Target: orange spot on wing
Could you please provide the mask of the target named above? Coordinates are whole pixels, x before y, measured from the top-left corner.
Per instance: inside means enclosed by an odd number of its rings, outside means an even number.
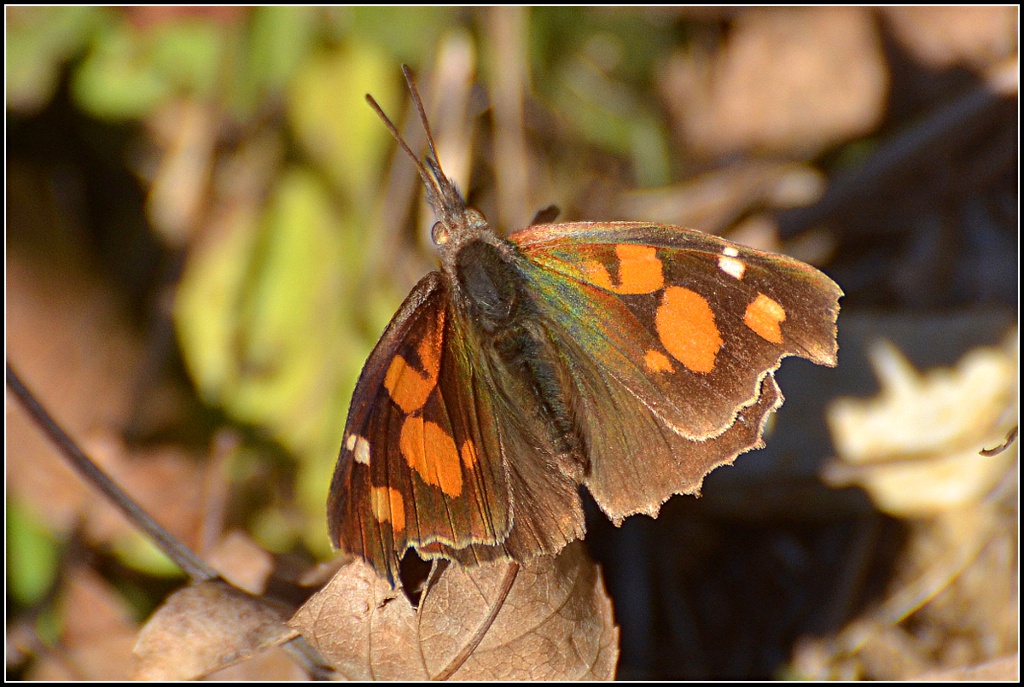
[[[704,373],[714,370],[717,354],[723,343],[713,312],[705,298],[692,290],[680,287],[671,287],[665,290],[655,318],[658,335],[666,350],[689,370]]]
[[[618,244],[615,248],[618,266],[619,285],[614,285],[607,267],[598,261],[588,260],[582,264],[584,279],[595,285],[618,294],[647,294],[658,290],[664,286],[663,265],[654,247],[632,244]]]
[[[397,355],[392,359],[385,377],[384,385],[393,401],[408,415],[423,407],[437,383],[440,366],[442,321],[438,325],[433,336],[425,336],[420,340],[417,351],[423,371],[413,368],[403,356]]]
[[[783,340],[780,323],[786,319],[785,309],[777,302],[764,294],[759,294],[757,298],[747,306],[743,323],[762,338],[772,343],[781,344]]]
[[[405,529],[405,521],[404,502],[400,492],[390,487],[372,487],[370,493],[370,504],[373,517],[379,522],[390,522],[393,532],[399,532]]]
[[[443,317],[442,317],[432,335],[424,336],[420,341],[417,350],[423,367],[431,378],[436,381],[439,372],[442,340],[441,331],[443,323]]]
[[[462,444],[461,451],[462,464],[469,470],[473,469],[477,463],[477,457],[474,444],[469,439]]]
[[[405,419],[401,431],[399,443],[401,454],[411,468],[416,471],[425,483],[438,487],[446,494],[453,497],[461,494],[463,485],[460,456],[454,440],[443,428],[433,422],[425,421],[420,416],[410,416]]]
[[[615,287],[612,284],[611,278],[605,266],[597,261],[586,261],[581,266],[584,273],[584,280],[606,290],[613,291]]]
[[[669,358],[659,351],[652,349],[645,354],[645,364],[648,370],[652,372],[661,372],[674,373],[674,368]]]

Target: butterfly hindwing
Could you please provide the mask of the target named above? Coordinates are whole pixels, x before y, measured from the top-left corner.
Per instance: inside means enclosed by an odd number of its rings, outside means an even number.
[[[497,336],[484,330],[463,303],[453,303],[450,312],[450,331],[445,343],[449,355],[465,362],[455,368],[469,378],[470,394],[460,397],[478,406],[477,416],[491,420],[494,439],[480,459],[503,465],[507,481],[509,516],[513,523],[506,538],[497,544],[482,539],[462,549],[446,545],[420,551],[421,555],[438,555],[469,564],[506,556],[522,560],[544,553],[553,554],[584,534],[584,518],[576,487],[582,481],[586,458],[583,448],[575,441],[576,434],[562,390],[570,387],[570,371],[558,365],[559,358],[552,342],[530,317],[519,318]]]
[[[565,355],[577,355],[575,365],[580,371],[574,385],[580,408],[580,427],[590,455],[590,469],[584,481],[588,490],[607,515],[618,524],[627,516],[637,513],[656,515],[662,503],[675,494],[697,493],[707,473],[719,466],[731,463],[740,453],[762,446],[761,433],[766,419],[783,401],[772,374],[764,375],[756,402],[740,412],[728,428],[716,437],[700,440],[682,436],[655,415],[616,378],[603,375],[572,342],[565,342]]]

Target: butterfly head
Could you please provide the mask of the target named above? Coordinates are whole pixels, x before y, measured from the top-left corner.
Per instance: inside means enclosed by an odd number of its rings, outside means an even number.
[[[489,231],[489,225],[484,215],[477,210],[468,206],[454,182],[445,175],[438,159],[435,145],[422,102],[410,70],[403,64],[403,71],[428,141],[429,151],[422,162],[402,137],[395,126],[372,97],[367,93],[366,99],[383,121],[399,145],[415,163],[426,190],[427,201],[431,206],[437,219],[431,230],[432,241],[443,253],[453,254],[463,245]]]
[[[435,245],[444,250],[453,245],[461,245],[468,239],[477,236],[488,229],[488,223],[483,214],[474,208],[468,207],[457,187],[443,172],[435,157],[428,156],[425,161],[431,172],[429,179],[425,179],[427,198],[437,218],[431,232],[431,238]]]

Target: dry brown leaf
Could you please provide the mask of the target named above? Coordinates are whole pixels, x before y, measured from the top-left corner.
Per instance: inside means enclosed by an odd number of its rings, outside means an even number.
[[[136,625],[125,602],[111,587],[109,583],[87,567],[80,566],[68,572],[66,585],[61,592],[60,611],[63,627],[58,646],[52,651],[42,654],[38,663],[27,677],[32,680],[66,680],[71,681],[94,680],[127,680],[129,659],[136,632]]]
[[[145,343],[131,325],[122,296],[59,237],[52,237],[47,248],[55,254],[43,259],[16,243],[7,257],[8,359],[40,402],[93,459],[171,532],[192,544],[199,526],[202,472],[194,457],[180,447],[166,446],[131,452],[119,437],[134,416],[143,416],[160,403],[149,404],[145,413],[136,406]],[[8,488],[55,532],[62,533],[83,525],[90,538],[103,544],[126,536],[134,527],[75,473],[17,402],[9,402],[7,410]],[[43,232],[57,220],[37,216],[16,202],[13,212],[20,232]],[[25,173],[15,173],[13,183],[20,196],[36,197]]]
[[[260,650],[286,641],[296,634],[283,623],[288,614],[286,609],[268,600],[250,595],[222,581],[216,580],[193,584],[172,594],[154,614],[140,632],[134,651],[136,679],[163,680],[195,679],[248,658]]]
[[[112,302],[111,290],[76,265],[50,265],[21,255],[15,247],[7,257],[8,358],[32,392],[66,430],[78,440],[96,430],[122,426],[131,411],[126,407],[130,395],[131,375],[140,356],[138,341],[125,334],[130,329]],[[9,489],[41,516],[53,530],[64,532],[76,526],[81,516],[80,509],[90,501],[90,490],[61,460],[50,443],[16,402],[8,403],[8,423]]]
[[[265,591],[266,583],[273,570],[274,562],[272,555],[257,544],[249,534],[240,530],[232,530],[221,537],[212,548],[203,552],[203,559],[220,574],[228,582],[252,594],[260,594]]]
[[[541,557],[522,564],[506,597],[501,588],[508,579],[510,564],[505,561],[470,567],[449,564],[431,583],[416,609],[399,590],[393,590],[360,559],[341,569],[325,588],[309,600],[290,621],[338,672],[350,679],[419,680],[446,677],[462,680],[552,680],[613,678],[618,655],[618,629],[614,624],[612,608],[596,565],[587,558],[578,541],[555,558]]]
[[[129,450],[122,438],[115,433],[97,430],[80,441],[82,448],[138,503],[157,519],[164,528],[189,545],[197,543],[203,512],[203,465],[180,446],[169,444]],[[98,542],[114,541],[136,531],[137,527],[106,499],[91,497],[83,506],[84,529],[91,540]],[[76,479],[89,489],[94,489],[75,474]]]
[[[306,671],[284,647],[273,647],[258,653],[241,663],[217,671],[207,676],[209,680],[225,682],[230,681],[298,681],[311,679]]]
[[[9,445],[11,488],[54,532],[65,532],[76,526],[80,526],[90,541],[107,544],[129,537],[136,532],[136,526],[117,508],[105,498],[98,498],[96,490],[71,468],[17,403],[11,403],[7,418],[18,437]],[[73,436],[88,456],[136,501],[157,518],[168,531],[189,544],[196,543],[203,511],[202,466],[182,447],[171,445],[154,446],[130,451],[117,433],[96,427],[91,433]]]
[[[824,7],[820,8],[769,8],[746,11],[736,17],[726,41],[713,56],[682,52],[671,61],[661,88],[687,145],[712,156],[754,149],[779,152],[812,151],[870,131],[882,116],[888,82],[883,54],[871,11],[863,8]]]
[[[996,7],[888,7],[881,10],[896,39],[918,61],[934,69],[944,69],[959,65],[974,68],[979,68],[1012,54],[1018,41],[1019,11],[1012,6]]]

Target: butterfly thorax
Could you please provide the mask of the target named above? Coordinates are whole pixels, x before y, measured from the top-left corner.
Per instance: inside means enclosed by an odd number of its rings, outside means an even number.
[[[486,355],[478,364],[485,364],[504,381],[509,393],[504,400],[528,432],[534,433],[536,439],[554,448],[556,456],[572,472],[578,472],[586,463],[579,432],[573,418],[570,404],[568,372],[560,362],[547,331],[539,323],[537,307],[529,292],[520,265],[526,258],[515,244],[497,237],[488,231],[464,244],[452,258],[442,261],[450,265],[449,284],[454,293],[451,303],[459,310],[458,319],[470,330],[479,350]]]
[[[522,301],[519,293],[517,272],[507,253],[509,247],[482,240],[474,240],[467,244],[455,255],[453,272],[456,287],[464,298],[460,302],[465,303],[472,321],[485,332],[493,334],[512,323],[515,319]]]

